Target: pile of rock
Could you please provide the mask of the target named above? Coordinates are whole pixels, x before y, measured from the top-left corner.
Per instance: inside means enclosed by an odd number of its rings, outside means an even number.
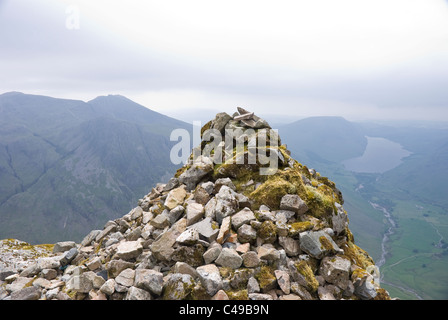
[[[0,299],[89,299],[96,300],[137,299],[165,299],[169,300],[190,299],[213,299],[217,300],[238,299],[264,300],[339,299],[389,299],[387,292],[379,287],[367,269],[375,264],[367,253],[355,245],[348,227],[347,215],[342,206],[342,198],[332,183],[289,157],[285,147],[278,149],[282,157],[278,175],[259,177],[253,167],[239,166],[237,173],[225,164],[216,167],[208,157],[200,157],[184,166],[167,184],[159,184],[139,202],[138,206],[122,217],[107,223],[102,230],[92,230],[79,245],[72,243],[58,243],[47,257],[41,257],[24,268],[10,269],[4,266],[0,274]],[[225,128],[229,123],[261,128],[268,125],[243,109],[232,117],[221,114],[207,126]],[[286,174],[289,178],[290,186],[284,180]],[[333,200],[328,204],[329,193]]]

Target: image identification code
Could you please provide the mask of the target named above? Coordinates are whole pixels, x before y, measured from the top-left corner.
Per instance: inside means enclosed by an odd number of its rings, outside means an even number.
[[[204,315],[209,318],[213,313],[222,313],[228,315],[269,315],[269,305],[264,305],[240,304],[226,305],[222,308],[215,308],[211,306],[191,306],[188,304],[185,306],[180,307],[179,312],[180,315]]]

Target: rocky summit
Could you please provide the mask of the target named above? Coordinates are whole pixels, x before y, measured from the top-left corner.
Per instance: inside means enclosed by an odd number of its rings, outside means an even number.
[[[327,300],[341,299],[352,300],[391,299],[374,277],[375,264],[369,254],[356,245],[348,226],[348,218],[342,195],[332,181],[293,159],[278,135],[267,122],[241,107],[234,115],[220,113],[201,129],[201,144],[194,149],[185,165],[165,184],[158,184],[138,202],[136,207],[119,219],[107,222],[102,230],[93,230],[79,243],[69,241],[48,245],[33,245],[14,239],[3,240],[0,244],[0,299],[21,300],[219,300]]]

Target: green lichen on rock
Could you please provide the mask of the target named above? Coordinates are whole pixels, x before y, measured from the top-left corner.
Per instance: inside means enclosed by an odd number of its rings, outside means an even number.
[[[277,237],[277,228],[275,224],[271,221],[269,220],[265,220],[261,225],[257,233],[258,236],[267,243],[274,243]]]
[[[334,250],[334,248],[330,241],[324,236],[320,236],[322,237],[319,237],[319,241],[323,250],[332,251]]]
[[[303,285],[311,292],[316,292],[318,287],[319,287],[319,283],[315,277],[313,271],[310,266],[306,261],[303,260],[296,263],[295,264],[297,271],[303,278],[304,282]]]
[[[275,287],[277,281],[275,276],[273,267],[265,265],[263,265],[262,267],[261,265],[259,272],[255,274],[255,278],[256,278],[262,291],[265,292]]]
[[[358,266],[363,269],[367,269],[367,267],[374,265],[374,263],[373,259],[369,256],[367,252],[359,247],[351,241],[348,241],[347,243],[340,247],[342,248],[344,252],[343,256],[349,260],[354,264]]]
[[[288,231],[288,235],[291,237],[296,237],[302,232],[310,230],[314,227],[314,224],[308,221],[305,221],[301,222],[295,222],[289,225]]]
[[[229,298],[229,300],[249,300],[248,294],[248,290],[247,289],[244,289],[240,290],[231,290],[225,291],[225,292]]]

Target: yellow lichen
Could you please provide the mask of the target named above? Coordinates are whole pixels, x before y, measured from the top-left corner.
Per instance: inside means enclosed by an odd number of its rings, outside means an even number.
[[[312,269],[306,261],[303,260],[298,262],[295,265],[296,268],[298,273],[302,276],[305,282],[306,287],[309,291],[313,292],[317,291],[319,284],[313,273]]]
[[[314,224],[308,221],[303,221],[305,222],[295,222],[289,225],[289,228],[288,233],[290,237],[294,237],[299,235],[299,233],[309,230],[311,230],[314,226]]]

